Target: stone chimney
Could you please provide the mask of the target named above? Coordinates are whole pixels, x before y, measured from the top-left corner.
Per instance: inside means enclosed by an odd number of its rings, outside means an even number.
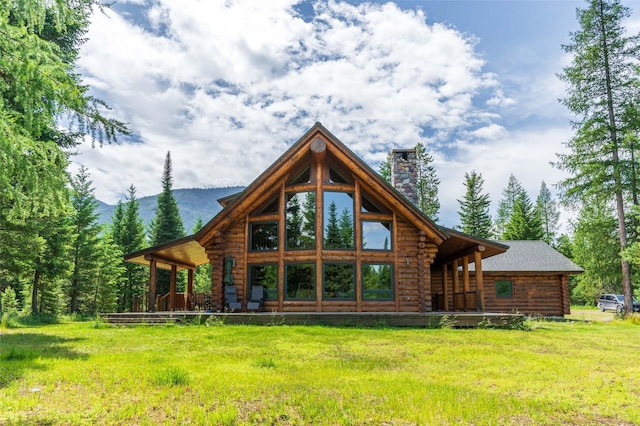
[[[390,164],[391,174],[391,185],[416,206],[418,202],[417,181],[418,177],[417,170],[417,159],[415,149],[396,149],[391,152]]]

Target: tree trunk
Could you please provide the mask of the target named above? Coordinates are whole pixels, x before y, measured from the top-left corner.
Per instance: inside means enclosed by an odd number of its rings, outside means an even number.
[[[34,275],[31,306],[32,312],[33,314],[37,314],[39,312],[38,307],[38,291],[40,279],[40,272],[37,268]]]
[[[604,59],[606,92],[610,140],[612,144],[612,157],[613,175],[615,188],[616,210],[618,222],[618,229],[621,251],[625,249],[627,245],[627,236],[624,209],[624,200],[622,190],[622,181],[620,167],[619,150],[617,130],[614,111],[609,56],[609,49],[604,20],[604,6],[602,0],[599,2],[600,10],[600,29],[602,36],[602,43]],[[626,313],[632,312],[632,292],[629,262],[621,257],[621,262],[623,289],[625,298],[624,309]]]

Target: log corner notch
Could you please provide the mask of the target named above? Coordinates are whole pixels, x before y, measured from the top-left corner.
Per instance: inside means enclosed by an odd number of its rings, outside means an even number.
[[[325,158],[326,154],[326,150],[327,146],[325,141],[320,137],[316,137],[311,141],[310,145],[310,149],[314,157],[317,162],[321,162]]]

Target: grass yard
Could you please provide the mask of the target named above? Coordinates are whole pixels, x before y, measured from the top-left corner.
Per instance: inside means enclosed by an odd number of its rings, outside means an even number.
[[[309,326],[169,326],[118,328],[90,322],[81,322],[0,330],[0,424],[354,424],[395,425],[416,424],[613,425],[640,424],[640,323],[636,320],[601,322],[533,322],[532,330],[368,329]]]

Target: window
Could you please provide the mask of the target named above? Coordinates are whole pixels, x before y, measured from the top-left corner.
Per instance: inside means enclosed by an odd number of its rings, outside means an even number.
[[[323,294],[323,299],[346,300],[355,300],[355,268],[354,264],[348,263],[328,263],[324,265]]]
[[[254,223],[250,224],[250,249],[253,251],[262,251],[277,250],[278,246],[278,226],[277,222],[269,222],[265,223]]]
[[[391,222],[369,221],[362,221],[362,248],[365,250],[391,250]]]
[[[308,167],[294,177],[289,183],[290,185],[303,184],[310,183],[311,181],[311,174],[310,167]]]
[[[287,300],[315,300],[315,269],[314,264],[308,263],[304,263],[302,264],[287,264],[286,266],[285,295]]]
[[[363,194],[361,198],[361,211],[364,213],[389,213],[381,208],[375,203],[369,199],[369,197]]]
[[[324,216],[324,248],[329,249],[354,249],[354,231],[353,198],[351,194],[343,192],[330,192],[328,191],[324,193]]]
[[[295,193],[287,193],[286,214],[286,249],[311,249],[315,248],[315,234],[316,196],[315,192],[299,192]]]
[[[495,282],[496,292],[496,297],[509,298],[513,297],[513,284],[511,280],[498,280]]]
[[[277,213],[279,209],[279,197],[276,196],[269,201],[265,204],[253,214],[253,216],[257,216],[261,215],[272,214]]]
[[[332,167],[330,167],[329,170],[329,179],[330,183],[335,183],[346,184],[351,183],[348,179],[344,177],[344,174],[339,172]]]
[[[394,297],[392,271],[392,264],[383,264],[363,263],[362,268],[362,277],[363,281],[362,290],[362,296],[363,300],[393,300]]]
[[[266,264],[264,265],[250,265],[249,270],[250,275],[249,280],[250,286],[261,285],[265,287],[265,300],[277,300],[278,298],[277,288],[278,280],[278,268],[277,264]]]

